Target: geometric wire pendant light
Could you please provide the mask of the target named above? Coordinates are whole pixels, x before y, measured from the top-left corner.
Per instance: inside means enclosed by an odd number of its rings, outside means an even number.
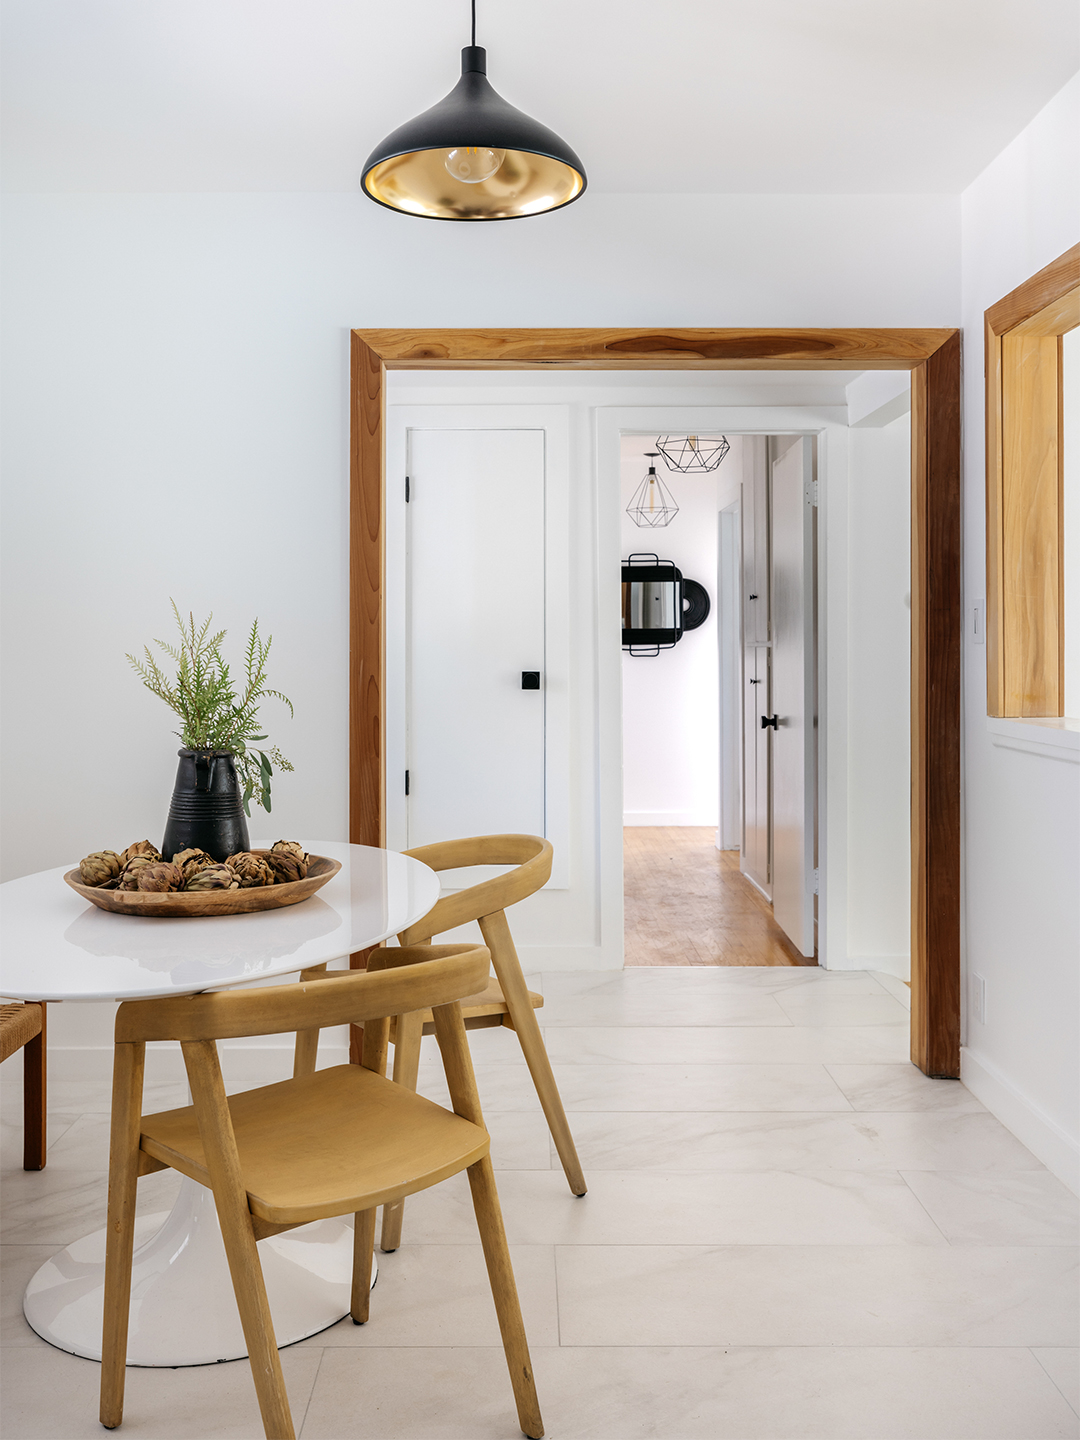
[[[657,440],[658,450],[663,456],[669,469],[684,473],[703,473],[715,470],[730,450],[727,438],[704,439],[696,435],[662,435]]]
[[[486,79],[486,50],[476,45],[475,0],[472,0],[472,43],[462,50],[462,75],[454,89],[437,104],[392,132],[376,147],[364,165],[359,185],[369,198],[398,212],[425,218],[472,221],[523,218],[560,208],[579,198],[586,188],[586,175],[578,156],[557,134],[507,103]]]
[[[626,511],[638,526],[644,528],[661,528],[667,526],[678,512],[679,508],[673,497],[657,476],[654,464],[650,464],[647,474],[634,492]],[[649,459],[655,460],[660,452],[646,452]]]

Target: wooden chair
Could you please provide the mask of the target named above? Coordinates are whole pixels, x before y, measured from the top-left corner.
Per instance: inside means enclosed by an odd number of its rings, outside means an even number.
[[[23,1119],[23,1169],[30,1171],[42,1170],[46,1164],[47,1133],[46,1118],[46,1006],[44,1002],[4,1003],[0,1006],[0,1061],[7,1059],[23,1047]]]
[[[357,1325],[367,1321],[376,1209],[466,1169],[522,1430],[531,1438],[543,1431],[483,1122],[458,1000],[480,988],[488,972],[489,954],[483,946],[453,945],[375,951],[365,972],[322,974],[284,986],[123,1003],[116,1018],[101,1385],[101,1424],[115,1429],[122,1421],[136,1189],[139,1176],[170,1166],[213,1190],[267,1440],[292,1440],[294,1432],[255,1241],[316,1219],[355,1213],[351,1315]],[[363,1064],[333,1067],[226,1098],[215,1040],[295,1031],[299,1017],[305,1030],[355,1021],[364,1023]],[[453,1113],[384,1078],[389,1017],[417,1009],[431,1009],[454,1109]],[[141,1102],[146,1041],[180,1040],[194,1104],[181,1109],[143,1116]]]
[[[468,921],[478,921],[496,972],[482,991],[461,1001],[466,1029],[505,1026],[516,1032],[572,1193],[583,1196],[587,1189],[569,1125],[534,1011],[543,1004],[543,997],[527,989],[504,909],[539,890],[551,875],[552,845],[541,837],[513,834],[474,837],[430,845],[405,852],[437,871],[480,865],[515,865],[514,871],[440,898],[430,912],[398,937],[402,946],[415,946]],[[393,1078],[398,1083],[416,1090],[421,1035],[433,1033],[432,1014],[413,1013],[394,1020],[390,1036],[395,1046]],[[403,1201],[384,1207],[380,1249],[390,1253],[400,1245]]]

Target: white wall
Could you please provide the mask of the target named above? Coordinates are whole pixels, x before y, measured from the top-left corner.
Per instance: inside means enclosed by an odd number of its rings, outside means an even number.
[[[355,326],[600,325],[949,325],[958,321],[959,214],[955,196],[591,196],[564,212],[519,225],[427,225],[342,194],[9,195],[5,201],[3,635],[7,669],[3,700],[3,877],[69,863],[91,850],[159,836],[176,765],[171,716],[128,671],[123,654],[168,631],[168,598],[215,617],[236,636],[256,613],[274,637],[272,680],[297,702],[295,723],[268,710],[272,734],[298,767],[276,787],[274,815],[254,825],[252,840],[346,836],[348,331]],[[58,1008],[51,1026],[54,1045],[109,1044],[108,1013]],[[573,778],[587,787],[596,756],[583,756]],[[598,943],[595,913],[587,943]]]
[[[964,436],[964,587],[967,625],[964,649],[965,911],[965,984],[963,1079],[1046,1164],[1075,1187],[1079,1184],[1080,1088],[1077,1073],[1080,1003],[1080,750],[1038,753],[989,728],[986,715],[985,648],[972,641],[972,608],[985,594],[983,311],[1074,244],[1080,235],[1080,80],[1077,76],[963,194]],[[975,1018],[969,1002],[973,973],[986,980],[985,1024]],[[1012,725],[1011,733],[1042,739],[1038,726]]]
[[[651,462],[644,453],[655,448],[655,437],[625,436],[622,443],[622,537],[624,558],[634,552],[656,552],[662,559],[674,561],[685,577],[702,583],[710,598],[710,614],[702,626],[685,634],[675,647],[651,658],[623,654],[623,746],[624,824],[634,825],[717,826],[719,816],[719,680],[717,631],[718,481],[720,472],[740,474],[742,437],[729,437],[731,448],[716,472],[686,476],[669,470],[662,457]],[[638,527],[625,510],[652,462],[656,464],[658,477],[674,497],[680,511],[668,525],[655,531]]]

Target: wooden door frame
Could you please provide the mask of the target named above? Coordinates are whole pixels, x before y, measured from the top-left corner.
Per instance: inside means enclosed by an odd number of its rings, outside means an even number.
[[[383,730],[385,721],[384,546],[385,371],[390,370],[829,370],[904,369],[912,375],[911,698],[911,933],[911,1061],[930,1076],[959,1076],[960,1028],[960,822],[961,550],[960,331],[953,329],[672,329],[353,330],[351,340],[350,551],[350,838],[353,843],[383,844],[385,814]]]

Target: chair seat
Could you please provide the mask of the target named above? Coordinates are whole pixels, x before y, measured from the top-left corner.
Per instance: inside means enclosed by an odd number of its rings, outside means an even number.
[[[228,1099],[250,1211],[267,1222],[286,1225],[366,1210],[429,1187],[483,1158],[489,1151],[488,1132],[440,1106],[360,1066],[342,1065],[236,1095]],[[141,1151],[205,1185],[211,1184],[193,1106],[142,1117]]]
[[[0,1060],[6,1060],[42,1031],[42,1007],[35,1003],[4,1003],[0,1008]]]

